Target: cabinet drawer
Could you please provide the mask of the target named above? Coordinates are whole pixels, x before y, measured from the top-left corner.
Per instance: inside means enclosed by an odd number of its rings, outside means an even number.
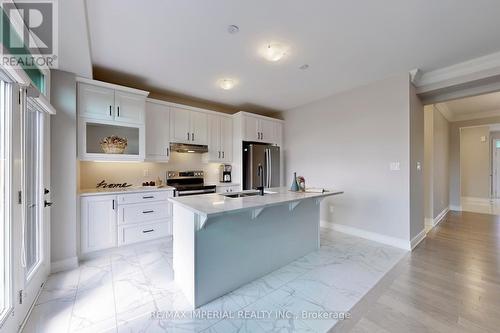
[[[173,196],[173,191],[159,191],[155,192],[151,192],[135,193],[128,194],[118,195],[118,203],[119,205],[123,204],[142,203],[157,201],[166,201],[168,198]]]
[[[129,226],[125,226],[119,227],[118,238],[118,245],[123,245],[143,241],[150,240],[162,237],[165,237],[169,235],[169,223],[154,223],[150,224],[145,224]]]
[[[118,208],[118,223],[120,224],[137,223],[169,218],[171,215],[171,203],[164,201],[158,201],[160,202],[155,202],[140,204],[120,205]]]

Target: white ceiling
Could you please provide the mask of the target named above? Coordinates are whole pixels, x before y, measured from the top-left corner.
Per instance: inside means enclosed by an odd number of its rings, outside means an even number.
[[[287,110],[353,87],[416,68],[426,71],[440,68],[500,50],[500,19],[500,0],[430,0],[408,1],[394,0],[376,1],[370,0],[302,1],[280,0],[259,0],[245,1],[223,0],[198,1],[192,0],[87,0],[88,18],[93,66],[129,75],[145,85],[164,90],[239,107],[253,105],[280,110]],[[290,55],[280,63],[269,63],[259,57],[258,48],[272,40],[291,45]],[[236,78],[240,83],[231,91],[223,91],[215,84],[218,79],[226,76]],[[240,33],[233,35],[226,33],[229,24],[239,25]],[[297,68],[306,63],[311,67],[305,71]]]
[[[490,117],[493,116],[500,116],[500,92],[491,93],[477,96],[469,97],[438,104],[438,108],[440,109],[447,119],[452,121],[465,120]]]

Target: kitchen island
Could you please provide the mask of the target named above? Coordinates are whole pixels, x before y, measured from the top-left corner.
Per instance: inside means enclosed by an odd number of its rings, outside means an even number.
[[[181,289],[194,309],[213,300],[277,269],[319,248],[320,244],[320,202],[324,197],[342,194],[341,190],[318,193],[290,192],[287,188],[270,188],[263,197],[252,191],[224,194],[211,194],[170,198],[173,205],[173,265],[175,282]]]

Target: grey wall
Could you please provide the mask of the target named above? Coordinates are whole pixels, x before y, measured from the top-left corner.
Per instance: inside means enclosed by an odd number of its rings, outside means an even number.
[[[426,219],[433,219],[433,151],[434,113],[434,105],[429,105],[424,108],[424,215]]]
[[[57,109],[57,114],[51,118],[51,198],[54,202],[51,212],[51,261],[55,262],[67,259],[74,258],[77,254],[76,250],[77,242],[76,238],[77,232],[77,155],[76,144],[77,140],[76,133],[76,84],[75,75],[67,72],[52,70],[51,75],[51,104]]]
[[[490,117],[492,118],[475,119],[477,120],[459,121],[450,123],[450,159],[449,163],[450,169],[450,204],[452,209],[460,206],[460,128],[464,127],[479,126],[483,125],[496,124],[500,123],[500,117]]]
[[[308,105],[284,112],[285,126],[285,162],[286,182],[291,181],[293,171],[305,177],[307,186],[318,186],[344,190],[346,194],[330,199],[326,199],[322,205],[322,219],[331,223],[336,223],[408,241],[410,233],[410,91],[408,74],[396,76],[323,99]],[[400,161],[400,171],[391,171],[389,167],[390,163]],[[423,154],[423,147],[422,152],[414,150],[412,160]],[[421,126],[423,136],[423,115],[421,122],[416,128]],[[419,142],[423,145],[423,139],[417,138]]]
[[[461,197],[489,198],[490,194],[490,151],[489,126],[480,126],[476,127],[462,128],[460,138],[460,165]],[[485,137],[485,141],[481,141],[481,137]]]
[[[409,124],[410,132],[410,240],[417,236],[425,229],[424,206],[424,176],[423,172],[424,154],[424,109],[422,104],[416,93],[415,87],[410,83],[409,106],[410,120]]]

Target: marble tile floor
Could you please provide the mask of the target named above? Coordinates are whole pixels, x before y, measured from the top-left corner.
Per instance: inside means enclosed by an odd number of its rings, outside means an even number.
[[[80,263],[80,268],[51,275],[44,287],[23,331],[27,333],[100,332],[271,332],[326,332],[337,323],[336,313],[347,313],[404,255],[405,251],[327,229],[321,229],[321,250],[309,254],[202,307],[193,315],[185,298],[173,281],[172,258],[172,239],[141,244],[120,249],[98,258]],[[329,318],[318,319],[316,315],[325,315]]]

